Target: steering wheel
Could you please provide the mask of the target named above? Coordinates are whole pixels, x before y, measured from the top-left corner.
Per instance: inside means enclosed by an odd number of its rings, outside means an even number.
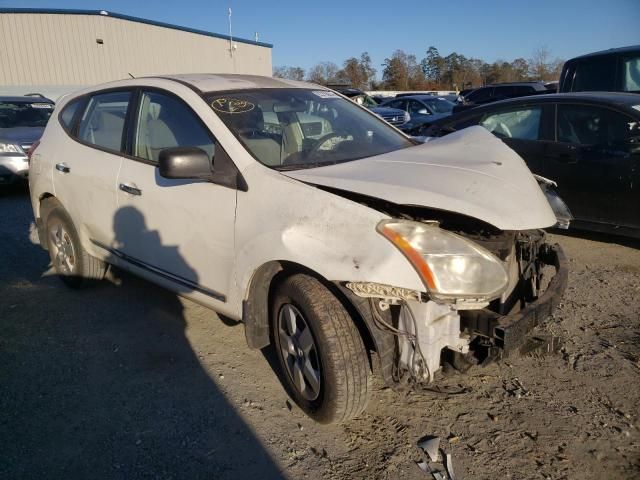
[[[344,136],[344,134],[336,132],[332,132],[323,136],[317,140],[315,144],[311,149],[309,153],[310,158],[317,155],[320,150],[320,147],[325,144],[329,140],[335,138],[340,138]]]

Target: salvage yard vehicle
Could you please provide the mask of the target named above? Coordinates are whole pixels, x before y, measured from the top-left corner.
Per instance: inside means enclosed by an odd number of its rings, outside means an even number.
[[[580,56],[566,61],[561,72],[558,91],[562,93],[588,91],[600,91],[640,93],[640,45],[610,49]]]
[[[524,159],[532,172],[557,182],[557,192],[567,204],[574,218],[571,224],[577,228],[621,234],[640,238],[640,96],[634,93],[585,92],[581,93],[555,94],[507,100],[476,108],[436,122],[417,134],[429,137],[440,137],[473,125],[481,125],[501,139]]]
[[[26,178],[29,170],[28,157],[29,151],[34,143],[39,139],[54,108],[54,103],[50,100],[39,95],[35,99],[33,94],[25,96],[0,96],[0,184],[11,184]]]
[[[403,95],[402,97],[389,100],[379,106],[403,110],[407,112],[410,118],[407,122],[397,127],[406,133],[411,135],[438,119],[451,115],[455,104],[441,97],[430,95]]]
[[[248,347],[261,348],[273,344],[281,365],[283,385],[302,409],[319,423],[342,422],[364,411],[372,389],[372,369],[391,386],[432,383],[445,357],[455,365],[469,365],[515,350],[525,340],[527,331],[550,314],[563,293],[567,278],[566,260],[559,246],[547,243],[542,229],[557,223],[549,202],[522,159],[482,127],[420,145],[364,108],[327,89],[310,84],[258,76],[206,74],[132,79],[93,87],[63,99],[32,157],[31,198],[40,239],[58,275],[71,287],[87,285],[104,277],[107,264],[114,264],[244,323]],[[324,118],[332,131],[310,139],[298,118],[310,114]],[[264,115],[280,127],[265,130]]]

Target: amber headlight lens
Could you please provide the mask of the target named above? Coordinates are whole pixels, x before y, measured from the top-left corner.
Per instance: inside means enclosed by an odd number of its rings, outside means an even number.
[[[437,226],[407,220],[384,220],[377,226],[378,231],[395,245],[407,258],[419,274],[432,297],[444,300],[458,298],[469,298],[489,300],[498,297],[507,288],[508,280],[507,272],[499,259],[483,248],[460,236],[441,229]]]

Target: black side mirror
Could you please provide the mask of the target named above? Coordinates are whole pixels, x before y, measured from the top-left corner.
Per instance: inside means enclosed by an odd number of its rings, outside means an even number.
[[[207,153],[202,149],[195,147],[175,147],[162,150],[159,155],[159,167],[160,175],[165,178],[178,179],[210,179],[212,176],[212,164]]]

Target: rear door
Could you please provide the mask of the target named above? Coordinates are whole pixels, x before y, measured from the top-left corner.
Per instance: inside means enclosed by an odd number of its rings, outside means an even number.
[[[236,189],[202,180],[180,180],[161,177],[157,166],[160,152],[166,148],[179,147],[199,147],[210,156],[215,172],[217,156],[221,157],[224,153],[209,130],[195,112],[180,97],[162,90],[150,89],[140,91],[139,107],[133,121],[131,157],[124,160],[118,179],[118,206],[114,225],[117,251],[129,262],[153,275],[168,279],[177,290],[185,292],[200,291],[216,302],[224,302],[229,289],[233,260]]]
[[[624,113],[601,106],[581,104],[558,104],[556,116],[556,141],[547,145],[545,169],[543,175],[558,182],[558,192],[568,205],[577,220],[625,225],[639,225],[638,171],[638,153],[633,151],[632,136],[637,134],[638,121]]]
[[[113,219],[116,208],[116,184],[124,150],[125,132],[125,125],[132,93],[130,89],[113,91],[97,92],[91,95],[82,103],[83,111],[79,113],[79,123],[70,130],[63,115],[62,121],[67,132],[75,141],[65,143],[64,149],[56,153],[56,162],[53,166],[53,178],[55,193],[57,197],[71,215],[77,228],[93,242],[102,245],[110,245],[113,240]],[[75,111],[64,111],[74,117]],[[71,106],[79,107],[80,103]]]
[[[540,104],[528,104],[507,108],[503,108],[484,114],[479,121],[479,124],[495,135],[500,138],[523,158],[533,173],[541,174],[545,148],[544,141],[547,136],[547,122],[543,119],[548,118],[550,107]]]

